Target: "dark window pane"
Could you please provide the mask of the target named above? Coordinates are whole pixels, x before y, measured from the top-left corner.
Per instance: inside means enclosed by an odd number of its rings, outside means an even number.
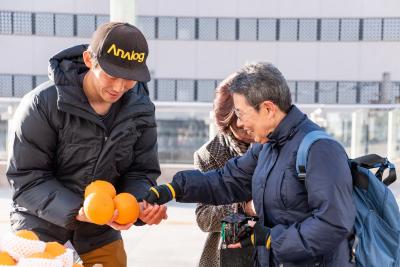
[[[275,19],[259,19],[258,38],[261,41],[275,41],[276,39],[276,24],[277,20]]]
[[[161,39],[176,39],[176,18],[172,17],[160,17],[158,20],[158,38]]]
[[[362,82],[359,84],[360,88],[360,103],[363,104],[374,104],[379,103],[379,83],[377,82]]]
[[[250,41],[256,41],[257,39],[257,19],[240,19],[239,22],[239,40]]]
[[[338,41],[339,39],[339,19],[322,19],[321,22],[321,41]]]
[[[280,27],[279,40],[284,41],[296,41],[297,39],[297,19],[280,19]]]
[[[195,19],[193,18],[178,18],[178,39],[193,40],[195,39]]]
[[[49,13],[37,13],[35,16],[35,29],[36,35],[39,35],[50,36],[54,35],[54,15]]]
[[[199,40],[216,40],[216,23],[217,23],[215,18],[199,18]]]

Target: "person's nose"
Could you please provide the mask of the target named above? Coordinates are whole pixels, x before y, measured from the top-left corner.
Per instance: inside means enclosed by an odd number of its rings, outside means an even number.
[[[243,128],[244,126],[244,125],[241,119],[238,117],[236,121],[236,126],[239,128]]]
[[[125,89],[125,80],[120,78],[119,78],[115,80],[113,84],[113,91],[116,92],[120,93],[124,91]]]

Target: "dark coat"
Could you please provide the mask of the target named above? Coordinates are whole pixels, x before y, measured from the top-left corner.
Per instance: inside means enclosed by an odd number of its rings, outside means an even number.
[[[16,230],[23,229],[32,229],[44,240],[55,240],[64,244],[69,239],[79,253],[85,253],[121,238],[121,233],[108,227],[76,221],[75,217],[83,203],[83,195],[86,185],[97,179],[107,180],[116,186],[118,192],[130,192],[140,200],[151,186],[156,184],[156,179],[160,173],[157,152],[155,109],[147,94],[145,85],[140,83],[133,89],[124,94],[120,101],[121,105],[109,135],[103,124],[88,102],[81,86],[79,75],[87,71],[82,60],[82,53],[87,47],[82,45],[61,52],[50,59],[50,68],[53,80],[39,86],[23,97],[15,115],[15,129],[9,165],[7,171],[7,177],[14,191],[11,218],[12,227]]]
[[[320,128],[306,117],[297,107],[293,106],[287,115],[269,137],[270,141],[264,145],[260,144],[253,145],[244,156],[231,159],[222,169],[208,172],[204,174],[198,171],[186,171],[177,173],[174,177],[174,181],[181,189],[181,195],[177,200],[181,202],[200,202],[218,205],[253,199],[256,211],[262,223],[271,229],[271,250],[261,247],[257,247],[257,266],[318,266],[351,266],[348,239],[352,232],[356,214],[352,196],[352,179],[345,151],[337,142],[329,140],[319,140],[310,148],[307,169],[307,178],[305,184],[300,181],[297,175],[295,165],[296,156],[299,145],[306,133]]]

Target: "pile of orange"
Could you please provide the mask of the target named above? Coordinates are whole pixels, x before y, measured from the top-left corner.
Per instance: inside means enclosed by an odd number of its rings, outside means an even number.
[[[10,253],[4,252],[0,252],[0,265],[10,266],[14,266],[16,265],[16,261],[8,254]]]
[[[92,222],[96,224],[102,225],[110,222],[113,217],[115,210],[118,210],[118,216],[113,220],[119,224],[127,224],[136,222],[136,221],[139,216],[139,205],[135,197],[128,193],[121,193],[117,195],[114,186],[109,182],[101,180],[96,180],[87,186],[85,190],[84,210],[86,217]]]

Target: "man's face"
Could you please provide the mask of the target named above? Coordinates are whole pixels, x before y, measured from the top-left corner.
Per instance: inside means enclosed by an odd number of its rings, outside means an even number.
[[[235,93],[234,92],[233,97],[235,109],[235,113],[238,118],[237,122],[238,126],[243,128],[249,135],[253,137],[255,142],[262,143],[268,142],[267,135],[269,134],[271,127],[270,123],[268,116],[268,111],[262,106],[263,102],[258,105],[259,110],[256,109],[256,107],[251,106],[243,95]]]
[[[126,92],[131,89],[136,85],[137,81],[132,80],[128,80],[115,77],[108,75],[98,64],[91,69],[93,76],[93,82],[97,93],[99,98],[104,102],[109,103],[114,103],[118,101],[122,96]]]

